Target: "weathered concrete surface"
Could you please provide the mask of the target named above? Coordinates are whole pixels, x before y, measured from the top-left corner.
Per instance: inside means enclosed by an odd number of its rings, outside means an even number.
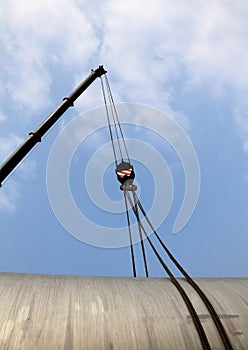
[[[168,279],[142,279],[37,275],[13,274],[1,273],[0,278],[0,349],[48,350],[67,349],[123,349],[127,350],[136,349],[161,349],[165,350],[202,349],[192,321],[182,299],[175,288]],[[236,278],[232,279],[196,279],[198,283],[210,298],[221,318],[235,349],[248,349],[248,279]],[[193,290],[184,280],[179,280],[190,295],[192,301],[196,308],[213,349],[223,349],[217,333],[206,309]]]

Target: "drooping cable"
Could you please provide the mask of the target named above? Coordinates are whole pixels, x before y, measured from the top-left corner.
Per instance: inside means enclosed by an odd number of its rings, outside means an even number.
[[[135,192],[133,191],[132,190],[133,196],[133,198],[136,212],[138,227],[139,232],[140,240],[142,251],[144,265],[145,269],[145,273],[147,278],[149,277],[148,272],[148,270],[146,256],[144,244],[143,238],[142,231],[140,224],[141,224],[139,216],[138,208],[135,196]]]
[[[183,288],[179,283],[163,260],[150,239],[142,223],[140,221],[140,226],[142,229],[154,253],[162,266],[168,275],[171,281],[179,292],[183,299],[189,311],[198,334],[203,348],[205,350],[211,350],[211,348],[204,330],[198,315],[197,315],[196,311],[187,294]],[[137,219],[138,221],[139,219],[138,213],[136,210],[135,205],[132,201],[131,196],[127,192],[127,196],[134,213]]]
[[[206,295],[203,291],[189,275],[179,263],[167,247],[159,236],[148,217],[139,199],[135,192],[135,199],[140,209],[152,231],[167,254],[171,260],[178,269],[183,275],[187,281],[195,290],[201,298],[208,310],[213,320],[221,338],[224,346],[226,350],[233,350],[233,348],[223,325],[217,313],[212,304]]]
[[[124,191],[124,196],[126,212],[127,219],[128,225],[129,238],[130,244],[131,256],[132,260],[133,276],[136,277],[136,268],[135,263],[134,252],[132,238],[131,228],[130,221],[128,205],[126,195],[126,191]]]

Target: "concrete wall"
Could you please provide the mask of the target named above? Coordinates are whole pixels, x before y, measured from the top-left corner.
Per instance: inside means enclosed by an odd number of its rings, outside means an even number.
[[[186,307],[176,289],[168,279],[145,279],[61,276],[39,275],[9,274],[1,273],[0,278],[0,349],[22,349],[26,350],[53,349],[123,349],[127,350],[136,349],[166,349],[171,350],[202,349],[193,323]],[[248,349],[248,279],[196,279],[197,282],[208,295],[220,316],[235,349]],[[179,280],[190,296],[193,303],[196,308],[213,349],[223,349],[221,342],[209,314],[197,295],[184,280]]]

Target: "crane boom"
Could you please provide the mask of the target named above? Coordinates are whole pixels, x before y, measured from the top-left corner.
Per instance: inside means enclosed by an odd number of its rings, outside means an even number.
[[[67,110],[70,107],[74,105],[74,101],[91,85],[96,78],[106,73],[105,69],[101,65],[96,69],[91,71],[91,74],[79,85],[73,91],[69,96],[64,98],[63,100],[53,112],[45,119],[43,123],[39,125],[37,129],[29,133],[29,135],[24,142],[20,145],[18,149],[11,154],[10,156],[3,164],[0,168],[0,186],[5,179],[24,158],[32,149],[36,144],[36,143],[41,142],[41,139],[44,135],[55,123]]]

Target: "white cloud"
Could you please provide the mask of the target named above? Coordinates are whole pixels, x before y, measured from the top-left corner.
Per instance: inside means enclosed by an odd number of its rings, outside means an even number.
[[[248,7],[246,1],[237,1],[211,0],[207,2],[192,0],[186,2],[163,0],[90,1],[84,0],[56,0],[52,1],[4,0],[1,5],[0,14],[0,62],[2,67],[0,75],[1,90],[5,86],[5,96],[9,97],[14,105],[24,109],[27,115],[40,111],[51,103],[53,98],[52,84],[55,78],[54,67],[58,70],[65,71],[78,82],[88,75],[91,68],[95,68],[102,63],[109,72],[109,77],[116,103],[121,101],[144,103],[160,109],[176,118],[186,128],[190,128],[190,119],[181,111],[175,111],[171,106],[171,97],[175,95],[175,81],[183,80],[184,88],[194,91],[207,86],[210,94],[217,98],[222,98],[227,88],[232,91],[233,98],[229,107],[234,111],[241,99],[246,99],[248,82]],[[83,96],[78,105],[80,109],[91,108],[103,103],[98,87],[92,85]],[[241,129],[245,121],[241,123],[236,117],[237,126]],[[246,134],[243,139],[245,152],[247,150]],[[238,112],[245,116],[245,106]],[[13,123],[19,117],[13,117]],[[0,98],[4,98],[2,90]],[[8,136],[3,134],[3,140]]]
[[[245,112],[244,113],[243,109],[239,110],[237,108],[234,115],[236,124],[238,127],[238,131],[243,142],[243,148],[244,152],[248,155],[248,117],[247,108]]]
[[[0,111],[0,122],[3,122],[7,120],[7,116],[5,114]]]
[[[131,86],[138,86],[137,95],[142,97],[143,91],[150,92],[150,87],[158,87],[161,95],[161,86],[179,74],[185,73],[189,82],[200,84],[205,83],[210,84],[212,90],[215,83],[228,84],[234,87],[245,87],[248,80],[246,73],[248,68],[247,51],[247,7],[242,9],[234,3],[219,1],[202,2],[192,1],[186,3],[165,1],[133,1],[117,2],[112,0],[105,5],[104,18],[104,41],[102,47],[102,55],[116,75],[121,76],[121,82],[126,82]],[[156,95],[157,90],[151,95]]]
[[[233,97],[227,106],[232,115],[238,105],[242,114],[246,114],[246,107],[239,101],[246,100],[248,91],[248,7],[245,1],[230,2],[232,1],[213,0],[207,2],[191,1],[185,2],[173,1],[127,1],[123,2],[111,0],[104,4],[104,9],[100,14],[103,18],[101,20],[103,39],[99,54],[102,62],[106,62],[106,67],[110,72],[113,89],[123,100],[146,103],[161,109],[182,122],[184,127],[190,128],[190,119],[179,113],[171,108],[171,96],[176,95],[174,82],[179,79],[184,81],[184,89],[188,89],[192,92],[207,88],[208,94],[218,101],[218,99]],[[237,123],[241,128],[238,133],[242,131],[241,123]]]
[[[5,137],[0,137],[0,160],[1,164],[17,147],[21,144],[22,139],[20,138],[16,135],[12,133]]]
[[[14,212],[16,208],[17,203],[20,196],[18,183],[10,178],[9,178],[7,184],[3,186],[0,190],[0,211],[7,212]],[[2,164],[17,148],[23,140],[14,134],[9,134],[6,138],[0,137],[0,164]],[[34,160],[25,159],[21,164],[18,170],[21,179],[28,180],[30,181],[34,174],[36,165]]]
[[[216,98],[222,98],[225,94],[226,88],[231,89],[233,95],[246,97],[248,82],[248,53],[247,49],[248,35],[248,6],[243,2],[211,1],[207,2],[191,1],[184,3],[177,1],[145,1],[138,0],[125,2],[110,0],[103,3],[94,1],[87,5],[86,13],[101,41],[98,51],[99,63],[104,63],[105,68],[109,71],[109,77],[116,101],[141,102],[159,108],[174,117],[188,129],[191,121],[180,111],[174,111],[171,107],[171,98],[175,93],[174,82],[181,77],[184,81],[185,88],[194,91],[207,87],[209,94]],[[99,94],[96,89],[92,87],[86,93],[79,106],[93,107],[99,104]],[[234,109],[237,102],[234,98],[229,108]]]
[[[12,1],[5,1],[0,13],[1,27],[0,37],[2,45],[2,56],[1,61],[5,69],[2,79],[2,85],[4,80],[7,91],[11,96],[15,104],[28,110],[33,113],[40,110],[51,102],[50,91],[52,80],[52,72],[49,68],[49,64],[58,64],[73,71],[81,70],[87,65],[90,58],[95,51],[98,43],[96,39],[90,23],[88,22],[83,13],[73,1],[38,1],[30,3],[28,0]]]
[[[16,206],[19,198],[18,187],[17,183],[10,179],[8,182],[8,186],[3,186],[0,190],[0,212],[13,212],[16,210]]]
[[[228,86],[234,88],[247,88],[248,78],[246,72],[248,72],[248,53],[247,49],[248,29],[248,6],[241,9],[240,2],[211,1],[206,3],[202,3],[200,10],[194,13],[194,18],[195,34],[186,49],[185,54],[185,61],[188,67],[189,75],[193,75],[191,80],[200,84],[205,81],[214,92],[217,87],[224,88]]]
[[[103,63],[109,71],[113,81],[112,86],[117,96],[122,100],[147,103],[160,108],[170,109],[170,94],[173,94],[173,81],[182,75],[190,88],[196,88],[206,83],[210,91],[219,94],[227,86],[236,89],[246,89],[248,81],[247,37],[248,7],[242,2],[211,1],[207,2],[191,1],[186,3],[157,0],[137,1],[87,1],[49,0],[33,2],[26,0],[4,2],[1,19],[2,28],[1,39],[4,50],[4,59],[6,70],[5,79],[7,88],[14,101],[32,112],[40,110],[51,101],[51,87],[53,80],[53,71],[50,65],[59,65],[61,70],[66,69],[74,75],[84,77],[89,73],[89,67]],[[88,99],[95,101],[94,96],[87,92]],[[86,102],[87,107],[92,103]]]

